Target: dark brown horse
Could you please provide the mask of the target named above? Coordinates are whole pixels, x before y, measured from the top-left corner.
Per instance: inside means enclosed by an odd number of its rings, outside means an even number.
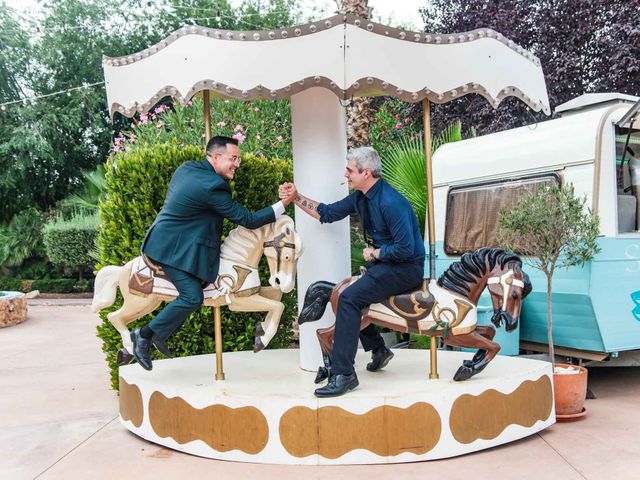
[[[522,262],[518,256],[500,249],[482,248],[475,252],[464,254],[460,261],[453,263],[436,281],[425,279],[420,289],[395,296],[364,310],[360,326],[361,330],[372,323],[404,333],[414,333],[442,337],[447,345],[479,349],[471,360],[465,360],[454,376],[455,381],[466,380],[484,369],[500,350],[500,345],[492,341],[496,330],[491,326],[477,326],[477,302],[483,290],[488,287],[492,300],[494,312],[492,322],[498,328],[504,323],[507,331],[513,331],[517,326],[523,298],[530,292],[532,287],[527,274],[522,269]],[[335,314],[341,292],[359,277],[350,277],[337,284],[321,281],[312,284],[307,291],[303,308],[299,318],[299,324],[319,320],[330,300]],[[316,379],[317,384],[329,375],[335,325],[317,330],[325,365],[319,369]]]

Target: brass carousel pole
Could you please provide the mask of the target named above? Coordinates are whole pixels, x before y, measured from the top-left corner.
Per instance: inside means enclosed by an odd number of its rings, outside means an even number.
[[[210,93],[208,90],[204,90],[203,93],[204,117],[205,129],[205,145],[211,138],[211,123],[210,100]]]
[[[225,375],[223,369],[223,364],[222,353],[223,349],[221,323],[221,306],[213,306],[214,332],[216,356],[216,369],[215,380],[225,380]],[[211,123],[210,100],[210,92],[207,90],[203,90],[203,108],[205,128],[205,146],[211,138]]]
[[[434,279],[436,274],[435,271],[435,227],[433,197],[432,164],[432,150],[430,120],[430,101],[426,98],[422,101],[423,107],[424,141],[425,153],[425,168],[427,192],[427,203],[426,236],[429,241],[429,278]],[[437,371],[437,337],[431,335],[430,340],[430,372],[429,377],[431,380],[440,378]]]

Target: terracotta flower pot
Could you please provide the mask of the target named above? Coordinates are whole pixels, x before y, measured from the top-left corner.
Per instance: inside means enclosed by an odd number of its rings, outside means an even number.
[[[571,367],[575,369],[579,369],[579,373],[573,374],[560,374],[554,373],[553,379],[554,381],[554,395],[556,414],[557,418],[567,418],[581,415],[584,411],[584,404],[586,397],[588,372],[586,368],[579,366],[572,366],[565,364],[556,364],[556,367]]]

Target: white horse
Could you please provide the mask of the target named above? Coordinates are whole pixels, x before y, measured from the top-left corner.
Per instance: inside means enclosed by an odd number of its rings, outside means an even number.
[[[219,274],[215,282],[205,289],[204,306],[218,307],[228,305],[230,310],[250,312],[267,311],[264,321],[257,325],[254,352],[264,349],[276,334],[284,307],[280,301],[282,294],[290,292],[294,288],[297,261],[302,252],[302,244],[292,219],[284,214],[274,222],[253,230],[239,227],[231,231],[221,246]],[[149,271],[140,256],[123,266],[105,266],[97,273],[92,309],[95,313],[114,304],[117,285],[125,299],[121,308],[108,314],[107,318],[121,335],[124,348],[118,352],[118,364],[131,362],[133,348],[127,324],[155,310],[163,301],[170,302],[176,298],[177,292],[167,281],[147,294],[130,290],[130,279],[142,265]],[[269,287],[261,287],[258,272],[258,265],[263,253],[267,258],[270,272]]]

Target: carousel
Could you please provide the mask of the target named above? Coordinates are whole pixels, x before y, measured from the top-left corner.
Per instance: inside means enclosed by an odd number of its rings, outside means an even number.
[[[517,257],[486,248],[458,261],[457,273],[472,263],[482,266],[466,276],[468,295],[447,291],[447,284],[435,280],[435,228],[432,202],[428,202],[426,226],[430,264],[423,287],[433,294],[431,302],[421,303],[420,295],[398,296],[368,309],[367,320],[402,331],[430,335],[430,351],[399,350],[385,370],[372,373],[358,368],[368,362],[363,351],[355,359],[362,386],[345,396],[325,399],[313,397],[314,381],[327,353],[324,335],[335,321],[330,308],[303,308],[308,287],[320,280],[338,283],[350,275],[349,220],[323,226],[305,214],[296,215],[296,225],[287,217],[255,231],[236,228],[222,246],[220,279],[205,294],[205,304],[215,307],[216,354],[157,360],[151,372],[131,363],[120,367],[120,417],[123,427],[154,443],[204,457],[236,461],[291,464],[399,463],[450,457],[503,444],[531,435],[555,423],[550,363],[495,355],[492,329],[476,326],[478,296],[487,287],[493,300],[495,325],[515,329],[528,282]],[[305,195],[330,202],[349,194],[341,180],[347,149],[345,103],[358,96],[391,96],[423,106],[425,133],[425,167],[428,197],[432,198],[430,107],[471,94],[482,95],[495,109],[506,97],[515,96],[533,110],[550,113],[544,77],[538,58],[490,28],[452,34],[434,34],[400,30],[351,15],[341,14],[309,24],[267,31],[226,31],[192,25],[183,27],[155,45],[127,56],[103,59],[109,110],[128,117],[151,110],[166,95],[183,104],[199,94],[204,98],[206,139],[211,138],[210,96],[240,100],[289,98],[291,102],[294,182]],[[122,335],[121,363],[127,363],[131,353],[127,324],[173,298],[171,288],[135,258],[125,266],[104,267],[97,276],[94,311],[113,304],[118,286],[126,299],[123,307],[107,316]],[[222,308],[267,312],[256,330],[255,352],[222,352],[220,318]],[[281,294],[292,290],[297,279],[301,314],[300,349],[262,351],[275,333],[282,311]],[[271,272],[270,285],[262,287],[253,272],[261,256],[266,255]],[[436,336],[447,336],[447,343],[478,348],[476,354],[437,350]],[[413,308],[394,308],[408,298]],[[251,246],[243,254],[232,242]]]

